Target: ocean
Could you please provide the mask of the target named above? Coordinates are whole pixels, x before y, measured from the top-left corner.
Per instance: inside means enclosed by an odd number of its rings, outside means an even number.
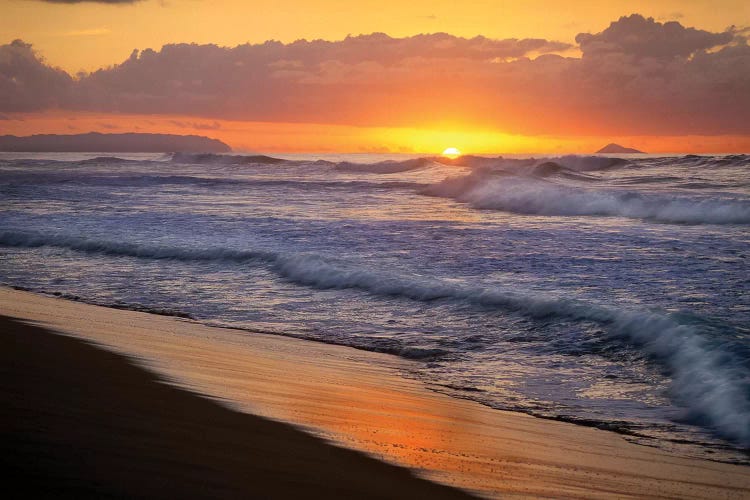
[[[433,389],[490,406],[617,431],[634,442],[724,461],[750,463],[750,155],[502,157],[466,156],[455,158],[384,155],[42,154],[0,153],[0,283],[102,305],[187,317],[209,324],[244,329],[247,335],[276,334],[388,353],[415,361],[405,376],[420,379]]]

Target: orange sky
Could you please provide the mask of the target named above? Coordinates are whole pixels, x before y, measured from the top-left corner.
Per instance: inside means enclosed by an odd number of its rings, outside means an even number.
[[[204,135],[221,139],[231,145],[237,152],[319,152],[323,153],[344,152],[383,152],[436,154],[453,145],[458,145],[463,153],[486,154],[521,154],[532,153],[557,154],[574,152],[591,153],[604,146],[607,141],[631,145],[652,153],[725,153],[739,151],[750,151],[750,136],[735,135],[703,136],[617,136],[604,138],[600,136],[527,136],[507,134],[498,131],[456,127],[442,129],[382,127],[359,127],[324,124],[209,120],[199,117],[139,115],[118,115],[89,113],[54,112],[26,114],[7,131],[16,135],[49,134],[74,134],[95,131],[106,133],[137,132]]]
[[[166,43],[187,42],[225,46],[279,40],[285,44],[301,38],[339,40],[347,36],[379,32],[407,40],[414,34],[444,32],[465,38],[481,35],[490,39],[537,38],[571,45],[496,57],[501,76],[485,74],[491,66],[454,55],[430,59],[418,52],[399,62],[368,60],[373,44],[345,62],[335,51],[319,60],[279,60],[267,65],[275,70],[257,92],[269,92],[268,103],[248,103],[248,93],[227,94],[227,103],[196,109],[170,101],[151,108],[131,104],[134,95],[152,95],[155,89],[137,89],[118,96],[117,104],[50,104],[48,109],[18,108],[12,103],[4,109],[0,98],[0,133],[16,134],[144,131],[197,134],[220,138],[239,150],[270,151],[379,151],[438,152],[451,145],[475,153],[588,152],[612,141],[654,152],[725,152],[750,150],[750,135],[739,125],[746,101],[737,101],[737,115],[731,125],[721,124],[721,113],[701,115],[703,108],[733,107],[730,94],[715,104],[695,105],[703,93],[710,98],[711,88],[697,88],[693,55],[680,54],[691,73],[670,72],[675,81],[687,81],[684,91],[668,86],[645,92],[622,79],[636,70],[644,73],[636,80],[648,90],[653,64],[673,64],[666,60],[642,58],[635,62],[628,52],[601,55],[600,44],[591,43],[583,62],[597,68],[618,63],[617,74],[603,73],[587,85],[598,86],[601,93],[584,102],[589,92],[573,78],[549,90],[566,70],[566,59],[533,59],[546,52],[576,59],[582,56],[577,33],[600,33],[622,15],[638,12],[659,22],[674,20],[718,37],[730,26],[750,26],[750,1],[541,1],[525,2],[492,0],[469,2],[415,0],[408,2],[317,0],[283,0],[269,1],[145,0],[120,6],[91,2],[64,4],[30,0],[0,0],[0,45],[19,38],[30,44],[46,65],[63,69],[71,75],[123,63],[134,49],[159,48]],[[714,72],[715,65],[747,60],[738,37],[720,61],[706,60],[704,72]],[[629,91],[643,108],[614,121],[611,116],[630,102]],[[100,82],[94,81],[102,95],[112,95]],[[675,101],[661,100],[660,93],[679,96]],[[283,86],[288,78],[296,79],[285,94]],[[405,82],[394,91],[393,82]]]
[[[336,40],[350,35],[383,32],[395,37],[426,33],[444,32],[466,37],[481,35],[491,38],[542,38],[572,42],[578,32],[598,32],[620,16],[637,13],[660,20],[676,20],[687,26],[694,26],[713,31],[721,31],[731,25],[750,26],[750,2],[743,0],[477,0],[462,3],[452,0],[412,0],[407,2],[387,0],[146,0],[130,5],[111,5],[96,3],[58,4],[32,0],[0,0],[0,41],[5,42],[20,38],[32,44],[53,64],[73,73],[83,70],[88,71],[121,62],[135,49],[158,48],[167,43],[196,42],[230,46],[274,40],[289,42],[302,38]]]

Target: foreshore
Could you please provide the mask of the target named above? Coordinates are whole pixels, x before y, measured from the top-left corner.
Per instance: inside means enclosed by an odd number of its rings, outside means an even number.
[[[48,477],[68,478],[84,470],[96,470],[83,493],[104,491],[116,496],[125,489],[106,490],[107,486],[128,484],[140,477],[144,487],[118,496],[177,496],[181,491],[194,496],[311,496],[310,491],[329,496],[436,498],[460,496],[462,492],[415,478],[407,471],[341,448],[348,448],[408,469],[423,478],[487,497],[603,498],[608,497],[731,498],[750,497],[750,467],[689,458],[629,442],[614,433],[497,410],[430,391],[422,383],[400,376],[412,363],[395,357],[296,339],[207,326],[190,320],[95,306],[2,287],[0,291],[0,315],[37,325],[65,336],[5,320],[0,327],[4,457],[6,473],[11,464],[27,464],[28,485]],[[185,490],[163,489],[171,479],[176,484],[185,477]],[[125,463],[132,464],[120,475],[110,473]],[[164,482],[146,468],[151,463]],[[59,417],[53,426],[43,419]],[[27,461],[12,460],[15,452]],[[116,356],[86,343],[127,357]]]
[[[411,498],[470,498],[460,491],[417,478],[407,469],[389,465],[353,451],[337,447],[286,424],[239,412],[170,385],[118,355],[99,349],[79,340],[0,316],[0,403],[0,470],[4,471],[4,488],[26,498],[329,498],[333,497],[390,498],[402,495]]]

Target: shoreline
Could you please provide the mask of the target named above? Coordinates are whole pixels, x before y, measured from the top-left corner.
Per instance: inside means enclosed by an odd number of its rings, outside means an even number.
[[[5,487],[33,498],[86,498],[90,497],[155,498],[170,496],[185,498],[248,498],[260,495],[269,498],[352,496],[389,499],[396,495],[437,498],[470,498],[462,492],[417,478],[410,471],[368,458],[364,454],[335,446],[286,424],[228,409],[208,399],[175,387],[125,358],[75,338],[0,316],[0,403],[0,468],[3,472]]]
[[[98,306],[0,287],[0,313],[40,324],[124,355],[181,388],[196,392],[244,412],[293,424],[327,440],[409,468],[429,479],[490,496],[602,497],[623,495],[710,498],[750,495],[750,467],[683,457],[657,449],[627,442],[621,435],[608,431],[487,407],[475,402],[435,392],[422,383],[399,375],[412,362],[388,355],[294,338],[212,327],[172,317]]]
[[[656,437],[637,433],[610,421],[602,420],[590,420],[539,413],[521,408],[500,408],[484,401],[465,395],[475,389],[447,385],[420,377],[417,370],[407,370],[402,372],[402,376],[415,380],[431,391],[456,399],[471,401],[493,410],[527,415],[536,418],[575,425],[614,433],[634,444],[651,447],[687,458],[691,458],[733,465],[750,466],[750,450],[746,451],[729,445],[725,447],[715,444]],[[139,304],[115,303],[110,304],[87,300],[77,295],[63,292],[50,292],[45,290],[0,283],[0,287],[73,302],[111,309],[137,312],[189,321],[210,328],[287,338],[320,344],[347,348],[368,353],[391,356],[409,363],[420,360],[384,350],[380,351],[372,350],[340,342],[312,339],[277,331],[268,331],[201,320],[184,311],[176,309],[153,308]],[[710,453],[727,453],[722,457],[712,457]],[[694,452],[700,449],[705,450],[703,454]]]

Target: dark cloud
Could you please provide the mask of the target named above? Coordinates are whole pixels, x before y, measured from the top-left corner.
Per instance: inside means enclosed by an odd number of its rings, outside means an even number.
[[[750,133],[750,124],[746,118],[750,112],[750,52],[746,39],[731,29],[719,34],[685,27],[676,22],[659,23],[638,15],[620,18],[601,33],[577,35],[583,55],[571,81],[579,83],[579,91],[574,94],[579,101],[579,110],[598,121],[618,121],[621,128],[630,131],[642,130],[647,133]]]
[[[632,15],[628,17],[622,17],[602,32],[597,34],[580,33],[576,39],[585,55],[599,55],[613,53],[629,54],[639,58],[644,57],[662,58],[687,57],[699,50],[704,50],[729,43],[733,40],[734,36],[731,32],[717,33],[683,27],[680,23],[673,21],[662,23],[657,22],[652,18],[645,18],[639,15]]]
[[[380,96],[385,97],[396,89],[403,89],[416,79],[421,87],[429,86],[435,69],[443,66],[452,72],[469,70],[452,83],[457,87],[473,78],[471,66],[490,66],[492,61],[520,57],[532,52],[548,52],[567,49],[570,45],[541,39],[509,40],[493,40],[482,37],[467,39],[441,33],[397,39],[377,33],[349,38],[338,42],[301,40],[288,44],[272,41],[261,44],[225,48],[212,45],[179,44],[165,46],[158,52],[149,49],[133,52],[128,60],[115,67],[95,72],[81,81],[78,106],[86,109],[187,114],[224,118],[303,121],[327,120],[341,123],[359,119],[357,115],[363,112],[352,109]]]
[[[31,45],[19,40],[15,40],[9,44],[0,46],[0,110],[9,112],[33,111],[46,109],[57,106],[67,99],[67,95],[73,82],[72,78],[63,71],[46,65],[33,50]]]
[[[750,48],[741,30],[733,27],[719,34],[687,27],[675,22],[661,23],[635,15],[619,19],[600,33],[578,35],[582,58],[556,55],[571,46],[542,39],[496,40],[479,37],[468,39],[442,33],[399,38],[376,33],[333,42],[318,40],[285,44],[275,41],[229,48],[212,45],[178,44],[134,52],[121,64],[94,72],[74,82],[64,73],[44,65],[22,41],[0,48],[0,75],[38,72],[44,79],[23,78],[29,87],[18,94],[39,97],[22,101],[36,103],[38,109],[57,105],[71,109],[107,112],[181,115],[201,118],[346,124],[368,126],[418,126],[449,121],[480,124],[510,132],[540,134],[614,133],[619,134],[703,134],[750,133]],[[6,51],[24,52],[27,70],[14,69],[15,64],[1,66]],[[186,127],[211,129],[216,124],[178,120]],[[0,112],[17,101],[0,95]]]

